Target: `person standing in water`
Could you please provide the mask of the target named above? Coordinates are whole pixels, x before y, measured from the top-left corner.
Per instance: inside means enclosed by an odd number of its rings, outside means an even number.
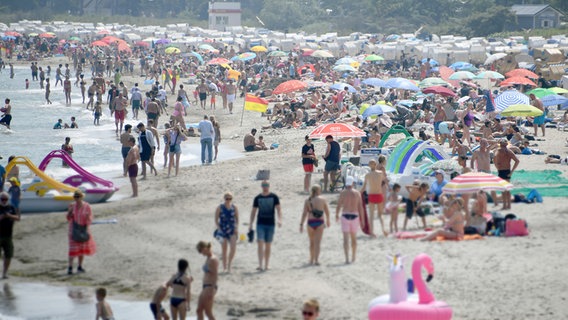
[[[48,104],[52,104],[52,103],[49,98],[50,96],[50,79],[48,78],[46,79],[45,90],[45,95],[46,103]]]
[[[10,129],[11,120],[12,120],[11,110],[12,108],[10,103],[11,99],[6,98],[5,101],[5,106],[2,108],[0,110],[3,114],[1,119],[0,117],[0,124],[5,126],[8,129]]]

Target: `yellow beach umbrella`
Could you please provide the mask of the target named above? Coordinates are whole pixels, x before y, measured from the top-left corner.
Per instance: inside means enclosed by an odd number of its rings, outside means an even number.
[[[168,54],[176,54],[181,52],[182,51],[178,48],[174,47],[169,47],[165,49],[165,53]]]
[[[250,50],[254,52],[266,52],[269,50],[265,47],[260,45],[256,46],[253,46]]]
[[[541,116],[543,113],[543,111],[533,106],[524,104],[515,104],[508,107],[501,112],[501,116],[509,117],[510,116],[533,117],[537,116]]]

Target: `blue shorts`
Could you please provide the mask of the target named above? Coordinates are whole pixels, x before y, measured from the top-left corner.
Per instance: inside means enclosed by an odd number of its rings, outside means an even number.
[[[533,124],[536,125],[543,125],[545,122],[545,117],[544,115],[540,115],[542,116],[535,117],[533,121]]]
[[[438,134],[440,133],[439,129],[440,123],[443,121],[438,121],[434,122],[434,132]]]
[[[333,161],[329,160],[326,160],[325,167],[325,171],[329,172],[334,171],[336,171],[340,169],[340,166],[338,162]]]
[[[275,226],[257,224],[257,241],[262,241],[266,243],[271,243],[273,240],[275,230]]]

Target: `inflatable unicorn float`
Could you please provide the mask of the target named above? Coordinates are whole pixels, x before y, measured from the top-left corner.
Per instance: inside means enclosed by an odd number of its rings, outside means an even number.
[[[418,294],[408,294],[406,278],[403,263],[404,257],[397,255],[388,258],[391,260],[390,269],[390,294],[380,296],[372,300],[369,305],[368,320],[448,320],[452,318],[452,310],[450,306],[442,301],[436,301],[433,294],[429,291],[422,277],[421,270],[423,266],[428,273],[427,282],[432,281],[434,269],[432,260],[427,254],[420,254],[414,260],[412,266],[412,280]]]

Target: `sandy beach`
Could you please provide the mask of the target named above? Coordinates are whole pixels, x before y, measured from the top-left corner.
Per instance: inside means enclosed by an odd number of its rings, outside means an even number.
[[[400,253],[407,256],[405,267],[409,270],[414,256],[424,252],[433,257],[435,276],[429,287],[437,299],[445,301],[454,309],[454,319],[568,319],[566,303],[568,257],[564,255],[568,236],[564,229],[568,222],[567,198],[544,198],[544,203],[532,204],[514,203],[511,211],[528,222],[531,234],[527,237],[510,238],[493,237],[472,241],[422,243],[415,240],[398,240],[391,237],[374,239],[359,234],[358,260],[352,265],[344,265],[341,229],[334,219],[330,228],[324,232],[320,267],[308,266],[308,241],[306,233],[299,233],[299,224],[306,195],[302,193],[303,173],[300,156],[303,139],[312,129],[259,130],[269,122],[258,113],[245,111],[243,125],[240,125],[243,100],[238,98],[234,115],[219,107],[214,111],[191,108],[185,122],[197,122],[206,114],[215,115],[221,125],[222,145],[241,151],[243,135],[256,127],[268,144],[279,143],[278,149],[244,154],[241,158],[219,162],[209,166],[182,167],[179,177],[167,178],[167,171],[162,170],[161,151],[158,157],[159,175],[140,182],[140,196],[92,206],[95,219],[118,219],[118,223],[93,225],[91,229],[98,246],[98,254],[85,260],[86,274],[67,276],[67,224],[64,213],[25,215],[15,228],[15,256],[10,271],[13,278],[95,287],[106,286],[111,297],[126,295],[134,299],[149,300],[153,291],[176,271],[176,261],[181,258],[188,259],[194,280],[190,316],[195,316],[196,298],[200,291],[204,258],[196,252],[195,246],[199,240],[213,241],[214,253],[221,254],[220,244],[213,238],[215,208],[220,204],[224,191],[231,191],[240,210],[240,233],[247,233],[253,198],[261,191],[260,182],[253,179],[259,169],[270,169],[271,190],[280,197],[283,210],[283,226],[275,232],[270,271],[257,272],[257,245],[239,241],[232,274],[221,274],[214,312],[218,319],[234,319],[226,313],[231,308],[245,313],[238,319],[301,319],[300,308],[305,299],[315,297],[321,302],[321,319],[366,319],[369,300],[389,292],[388,254]],[[545,141],[536,141],[540,150],[565,157],[568,149],[565,145],[568,133],[548,128]],[[545,155],[520,156],[519,169],[530,170],[554,169],[563,171],[563,177],[568,177],[568,166],[544,164]],[[122,186],[118,196],[125,197],[131,192],[127,179],[117,175],[113,181]],[[338,194],[325,194],[334,217]],[[124,76],[123,80],[130,89],[135,81],[143,83],[143,78]],[[315,150],[319,157],[325,150],[325,141],[315,141]],[[322,174],[314,174],[312,182],[318,182]],[[198,143],[200,138],[189,138],[190,143]],[[116,161],[121,160],[118,145]]]

